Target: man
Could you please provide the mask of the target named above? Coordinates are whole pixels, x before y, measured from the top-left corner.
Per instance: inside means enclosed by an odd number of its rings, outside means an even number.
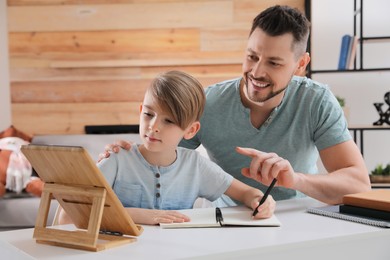
[[[275,200],[294,198],[304,194],[329,204],[340,204],[343,195],[370,190],[370,186],[367,169],[360,152],[350,136],[342,110],[333,94],[325,85],[304,77],[293,76],[303,73],[310,59],[306,49],[309,32],[309,21],[297,10],[287,6],[274,6],[265,10],[254,19],[247,46],[242,77],[212,85],[205,90],[207,100],[205,110],[201,120],[201,129],[193,139],[181,141],[181,145],[193,149],[202,144],[206,149],[211,159],[236,178],[254,187],[258,187],[264,191],[274,178],[277,178],[277,183],[271,194]],[[318,174],[316,164],[319,155],[328,173]],[[224,201],[230,205],[229,200]],[[126,146],[122,141],[121,146]]]

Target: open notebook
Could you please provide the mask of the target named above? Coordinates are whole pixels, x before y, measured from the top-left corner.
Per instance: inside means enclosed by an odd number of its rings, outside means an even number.
[[[237,207],[215,208],[198,208],[183,210],[178,211],[190,217],[191,221],[190,222],[176,223],[160,223],[160,227],[165,228],[203,228],[210,227],[233,226],[242,226],[261,227],[272,226],[276,227],[281,225],[281,224],[274,214],[271,218],[265,219],[252,219],[253,210],[248,208],[244,206],[235,206]]]

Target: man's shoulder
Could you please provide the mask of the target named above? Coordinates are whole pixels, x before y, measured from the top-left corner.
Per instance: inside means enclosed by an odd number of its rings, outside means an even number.
[[[206,95],[209,94],[219,94],[228,91],[235,91],[239,85],[241,78],[233,78],[235,79],[230,79],[208,86],[205,91],[206,91]]]
[[[291,81],[290,84],[290,96],[296,97],[294,96],[298,95],[302,98],[304,97],[313,98],[317,97],[321,99],[330,95],[331,91],[328,85],[311,79],[310,78],[294,76]]]
[[[328,85],[314,80],[310,78],[297,76],[294,76],[289,84],[297,89],[305,90],[303,89],[318,91],[325,91],[329,90],[329,86]]]

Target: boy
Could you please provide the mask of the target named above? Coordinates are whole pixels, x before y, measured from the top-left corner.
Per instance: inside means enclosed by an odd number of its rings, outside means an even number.
[[[191,139],[201,129],[199,120],[203,112],[205,104],[205,96],[203,88],[196,79],[185,73],[177,71],[170,71],[157,76],[146,91],[143,102],[140,107],[140,136],[143,144],[133,145],[129,151],[123,149],[98,163],[98,166],[134,221],[139,224],[153,224],[190,221],[188,217],[174,210],[192,208],[196,198],[201,197],[213,201],[225,194],[253,209],[258,205],[263,193],[259,190],[251,187],[235,179],[216,164],[205,158],[195,151],[177,146],[182,139]],[[268,197],[265,203],[259,207],[259,213],[253,217],[257,218],[266,218],[272,216],[275,206],[275,202],[272,197]]]

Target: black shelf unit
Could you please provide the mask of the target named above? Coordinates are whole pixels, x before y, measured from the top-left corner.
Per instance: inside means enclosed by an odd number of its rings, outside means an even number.
[[[363,20],[364,14],[364,8],[363,4],[364,0],[354,0],[354,9],[353,34],[354,36],[359,35],[358,43],[359,41],[359,52],[357,52],[359,56],[359,63],[358,65],[355,58],[354,69],[344,70],[331,69],[327,70],[312,70],[310,62],[307,69],[307,76],[311,77],[312,74],[317,73],[347,73],[362,72],[385,71],[389,71],[390,67],[378,68],[364,68],[363,53],[364,55],[364,43],[370,41],[390,41],[390,36],[385,36],[365,37],[363,30],[364,18]],[[311,1],[307,0],[305,4],[306,15],[310,21],[311,18]],[[311,39],[309,39],[309,44],[308,49],[309,53],[311,49]],[[358,26],[358,20],[359,22],[359,29]]]

